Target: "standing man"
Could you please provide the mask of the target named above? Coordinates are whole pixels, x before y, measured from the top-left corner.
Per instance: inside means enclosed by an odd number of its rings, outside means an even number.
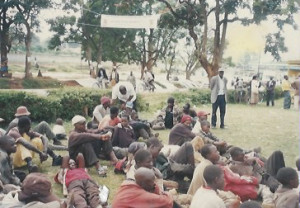
[[[291,85],[295,90],[294,95],[294,108],[298,110],[299,108],[299,95],[300,79],[300,74],[298,77]]]
[[[290,88],[291,90],[291,84],[288,80],[288,76],[286,75],[284,75],[284,80],[282,81],[282,85],[281,85],[284,97],[284,109],[290,109],[291,101]]]
[[[274,92],[276,84],[276,83],[273,79],[273,77],[270,77],[270,79],[267,83],[266,88],[267,92],[267,96],[266,97],[267,101],[266,105],[269,106],[269,102],[271,101],[272,102],[272,106],[274,106],[274,97],[275,93]]]
[[[212,77],[210,81],[211,96],[212,110],[212,114],[211,123],[213,128],[217,127],[216,126],[217,119],[216,112],[219,107],[220,109],[220,128],[224,129],[224,119],[226,110],[227,94],[227,80],[224,76],[224,71],[223,69],[219,69],[219,74],[215,76]]]

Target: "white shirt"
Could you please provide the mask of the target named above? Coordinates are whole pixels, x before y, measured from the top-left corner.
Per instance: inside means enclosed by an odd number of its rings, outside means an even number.
[[[100,122],[104,116],[109,115],[110,113],[110,108],[108,107],[105,109],[102,104],[101,105],[97,105],[94,110],[93,113],[93,119],[96,118],[98,122]]]
[[[131,96],[133,96],[133,99],[132,97],[131,102],[135,101],[136,99],[136,93],[132,84],[128,82],[120,82],[114,86],[112,90],[112,98],[113,100],[118,98],[118,99],[122,101],[127,102],[128,98]],[[125,86],[125,87],[127,91],[125,95],[121,94],[119,90],[119,88],[121,85]]]
[[[224,203],[214,190],[208,189],[201,187],[200,187],[195,194],[192,199],[192,200],[190,208],[226,208],[225,204]]]
[[[218,95],[224,95],[225,94],[224,90],[225,86],[224,79],[219,76],[218,75],[219,88]]]
[[[199,134],[202,129],[201,130],[201,125],[199,121],[198,119],[192,130],[193,133],[195,134]]]
[[[58,134],[62,134],[66,135],[66,133],[65,128],[61,125],[57,125],[57,124],[53,126],[53,132],[56,136]]]

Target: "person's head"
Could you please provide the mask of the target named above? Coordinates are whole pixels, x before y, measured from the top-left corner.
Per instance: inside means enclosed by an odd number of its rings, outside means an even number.
[[[63,125],[63,120],[61,118],[57,118],[56,120],[56,124],[59,125]]]
[[[133,72],[131,70],[130,75],[131,76],[133,76]]]
[[[121,116],[121,125],[124,127],[128,127],[129,125],[129,116],[125,114]]]
[[[240,208],[261,208],[261,206],[258,202],[254,201],[247,201],[243,202],[240,206]]]
[[[218,73],[221,79],[222,77],[223,79],[224,73],[224,69],[220,68],[218,71]]]
[[[284,75],[284,79],[287,80],[288,80],[288,76],[286,75]]]
[[[190,105],[191,104],[187,103],[183,106],[183,111],[185,114],[189,114],[190,109]]]
[[[283,186],[291,189],[296,188],[299,186],[299,181],[297,172],[293,168],[287,167],[285,167],[278,170],[276,177],[277,179]]]
[[[105,96],[103,96],[102,98],[101,96],[100,102],[105,109],[108,107],[110,107],[111,102],[110,98],[109,98]]]
[[[200,125],[201,123],[201,130],[206,133],[210,132],[210,122],[206,120],[202,120],[204,121],[201,121]]]
[[[232,158],[234,161],[238,161],[243,162],[245,157],[245,155],[244,150],[238,147],[232,147],[230,151],[230,154]]]
[[[273,76],[270,76],[270,80],[273,80]]]
[[[151,154],[153,159],[155,160],[157,157],[159,153],[163,147],[163,145],[161,141],[156,137],[150,137],[146,142],[147,148]]]
[[[86,120],[83,116],[77,115],[75,115],[72,119],[72,124],[75,128],[76,131],[83,132],[86,130]]]
[[[69,167],[71,170],[76,168],[77,167],[76,164],[75,160],[71,159],[70,159],[68,163],[69,165]]]
[[[167,101],[168,107],[170,107],[170,108],[174,106],[175,100],[173,97],[169,97]]]
[[[298,171],[300,171],[300,159],[299,157],[296,161],[296,166]]]
[[[138,150],[135,154],[134,157],[136,163],[136,167],[138,168],[143,167],[151,169],[153,168],[153,161],[152,156],[150,152],[150,151],[143,149]]]
[[[15,116],[15,117],[28,116],[31,114],[28,110],[27,107],[23,106],[19,106],[16,111]]]
[[[137,184],[145,190],[149,192],[153,192],[155,188],[155,175],[153,171],[147,168],[141,167],[137,169],[135,173],[135,179]]]
[[[127,90],[125,86],[124,85],[120,85],[119,88],[119,92],[123,95],[125,95],[127,92]]]
[[[113,119],[117,117],[119,112],[119,109],[116,107],[114,106],[110,108],[110,115],[111,119]]]
[[[190,126],[192,121],[192,120],[191,116],[187,115],[183,115],[181,119],[181,123],[187,126]]]
[[[19,118],[18,124],[18,128],[21,134],[22,133],[28,133],[31,127],[31,122],[30,118],[26,116],[23,116]]]
[[[5,136],[0,137],[0,146],[3,150],[7,152],[7,154],[15,153],[16,151],[16,144],[15,140],[11,137],[7,135],[3,135]]]
[[[207,144],[203,146],[200,151],[201,151],[201,155],[206,159],[210,161],[214,164],[215,164],[219,161],[220,157],[220,155],[216,147],[217,146],[215,146],[211,144]]]
[[[224,188],[225,183],[224,180],[224,175],[223,171],[219,166],[215,165],[210,165],[205,168],[203,173],[203,177],[205,180],[208,186],[215,190],[220,189],[218,190],[223,190]]]
[[[207,120],[208,116],[209,115],[211,114],[204,111],[199,111],[197,114],[198,119],[200,122],[204,120]]]
[[[254,75],[252,79],[255,80],[257,79],[257,75]]]
[[[132,120],[138,120],[139,116],[138,118],[138,113],[134,110],[131,111],[131,116],[130,116]]]

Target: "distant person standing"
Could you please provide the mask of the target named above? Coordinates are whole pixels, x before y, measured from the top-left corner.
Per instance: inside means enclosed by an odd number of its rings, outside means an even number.
[[[267,83],[266,88],[267,95],[266,96],[267,101],[266,104],[268,107],[271,100],[272,106],[274,106],[274,102],[275,90],[276,83],[273,79],[273,77],[270,77],[270,79]]]
[[[135,90],[136,88],[136,80],[135,76],[134,76],[132,71],[131,71],[129,76],[127,77],[127,81],[131,83],[133,86]]]
[[[217,119],[216,112],[219,107],[220,109],[220,128],[224,129],[224,119],[226,110],[227,94],[227,80],[224,76],[224,70],[219,68],[218,75],[212,77],[210,81],[211,96],[212,110],[212,114],[211,123],[213,128],[217,127],[216,126]]]
[[[98,81],[101,85],[102,89],[106,89],[106,84],[108,81],[108,77],[106,73],[106,70],[100,65],[98,69],[97,75],[97,79]]]
[[[110,75],[110,80],[109,78],[112,87],[116,85],[119,81],[119,73],[117,71],[117,66],[113,66],[113,67],[112,71]]]
[[[288,76],[286,75],[284,75],[284,80],[282,81],[282,85],[281,85],[284,97],[284,109],[290,109],[291,101],[290,88],[291,90],[291,84],[288,79]]]
[[[291,85],[295,90],[294,95],[294,108],[298,110],[299,108],[299,95],[300,79],[300,74],[298,77]]]
[[[260,83],[257,79],[257,75],[254,75],[251,81],[250,86],[251,87],[250,92],[251,90],[250,103],[252,105],[256,105],[258,103],[259,99],[259,91]]]

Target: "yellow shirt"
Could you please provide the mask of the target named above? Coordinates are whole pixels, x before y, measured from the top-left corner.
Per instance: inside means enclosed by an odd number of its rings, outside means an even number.
[[[281,88],[282,86],[282,91],[290,91],[291,85],[289,81],[284,79],[282,82]]]

